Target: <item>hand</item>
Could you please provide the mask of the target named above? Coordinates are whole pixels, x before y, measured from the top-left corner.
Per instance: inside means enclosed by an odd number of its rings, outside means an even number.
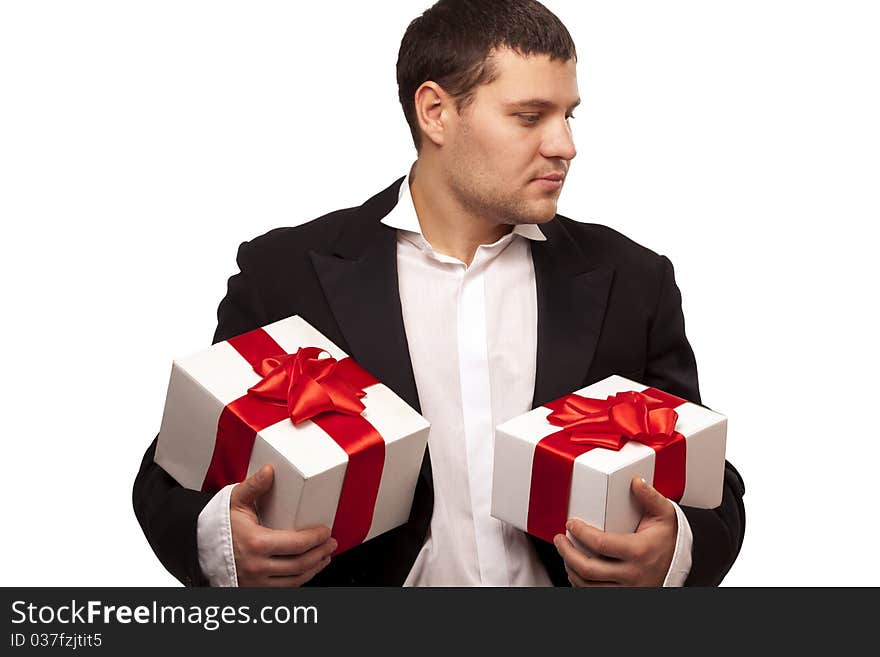
[[[330,562],[330,556],[337,546],[336,540],[330,538],[330,529],[320,526],[299,530],[274,530],[260,525],[255,508],[255,501],[269,491],[274,483],[274,471],[271,465],[264,465],[261,469],[233,488],[230,499],[230,517],[234,555],[239,586],[264,586],[283,587],[300,586],[311,579]]]
[[[673,558],[677,535],[677,518],[673,503],[639,477],[635,477],[631,483],[632,491],[643,509],[643,514],[635,533],[618,533],[602,531],[593,527],[578,519],[569,519],[567,528],[575,538],[597,556],[589,557],[575,547],[565,535],[559,534],[553,540],[564,561],[569,580],[574,587],[599,586],[662,586]]]

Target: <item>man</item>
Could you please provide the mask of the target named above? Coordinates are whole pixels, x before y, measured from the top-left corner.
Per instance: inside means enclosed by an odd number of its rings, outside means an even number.
[[[400,99],[419,155],[408,174],[358,207],[337,211],[296,228],[277,229],[240,247],[236,274],[219,309],[215,342],[299,313],[433,423],[408,523],[330,559],[336,545],[327,527],[282,531],[260,527],[254,505],[273,485],[270,466],[214,494],[183,489],[152,461],[156,442],[147,450],[134,487],[134,508],[149,542],[165,566],[186,584],[243,585],[640,585],[718,584],[738,554],[744,532],[743,483],[728,463],[721,507],[709,511],[677,506],[641,480],[633,480],[633,493],[645,512],[635,534],[604,533],[572,518],[568,530],[594,553],[589,558],[561,534],[552,546],[489,516],[494,425],[616,372],[699,403],[695,359],[685,336],[680,299],[669,260],[602,226],[582,224],[556,214],[558,196],[576,152],[569,123],[579,101],[574,44],[562,23],[537,1],[441,0],[408,26],[397,63]]]

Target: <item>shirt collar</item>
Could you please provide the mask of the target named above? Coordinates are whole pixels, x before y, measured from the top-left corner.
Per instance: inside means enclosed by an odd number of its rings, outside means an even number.
[[[400,187],[398,194],[398,202],[386,216],[380,222],[393,228],[418,234],[423,237],[422,232],[412,198],[409,183],[409,173],[407,173]],[[535,241],[543,241],[547,239],[537,224],[516,224],[510,233]]]

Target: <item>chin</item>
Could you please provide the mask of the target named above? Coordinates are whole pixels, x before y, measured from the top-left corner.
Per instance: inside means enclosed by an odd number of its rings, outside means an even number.
[[[557,210],[557,204],[556,199],[522,199],[520,202],[508,205],[503,208],[499,208],[501,217],[507,216],[502,222],[514,225],[521,224],[543,224],[549,222],[555,217]]]
[[[552,220],[555,216],[557,212],[557,204],[554,198],[554,200],[548,202],[542,203],[540,208],[536,208],[535,212],[532,213],[532,219],[529,223],[543,224]]]

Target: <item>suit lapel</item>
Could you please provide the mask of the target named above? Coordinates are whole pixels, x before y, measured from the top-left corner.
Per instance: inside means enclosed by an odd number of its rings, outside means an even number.
[[[419,413],[420,408],[403,321],[398,282],[396,230],[379,222],[397,204],[400,179],[366,202],[352,218],[330,253],[309,252],[324,293],[336,321],[349,347],[349,353],[358,363],[391,389]],[[432,485],[430,461],[426,456],[423,462],[421,475]]]
[[[365,203],[335,245],[333,253],[325,254],[312,251],[310,255],[326,298],[354,359],[418,411],[420,407],[415,385],[402,315],[397,274],[396,231],[379,222],[395,205],[401,179]]]
[[[594,268],[559,220],[555,220],[541,226],[547,240],[532,242],[531,247],[535,272],[538,309],[538,331],[536,361],[536,376],[533,403],[535,407],[572,392],[583,386],[593,358],[601,331],[614,269],[606,268]]]

